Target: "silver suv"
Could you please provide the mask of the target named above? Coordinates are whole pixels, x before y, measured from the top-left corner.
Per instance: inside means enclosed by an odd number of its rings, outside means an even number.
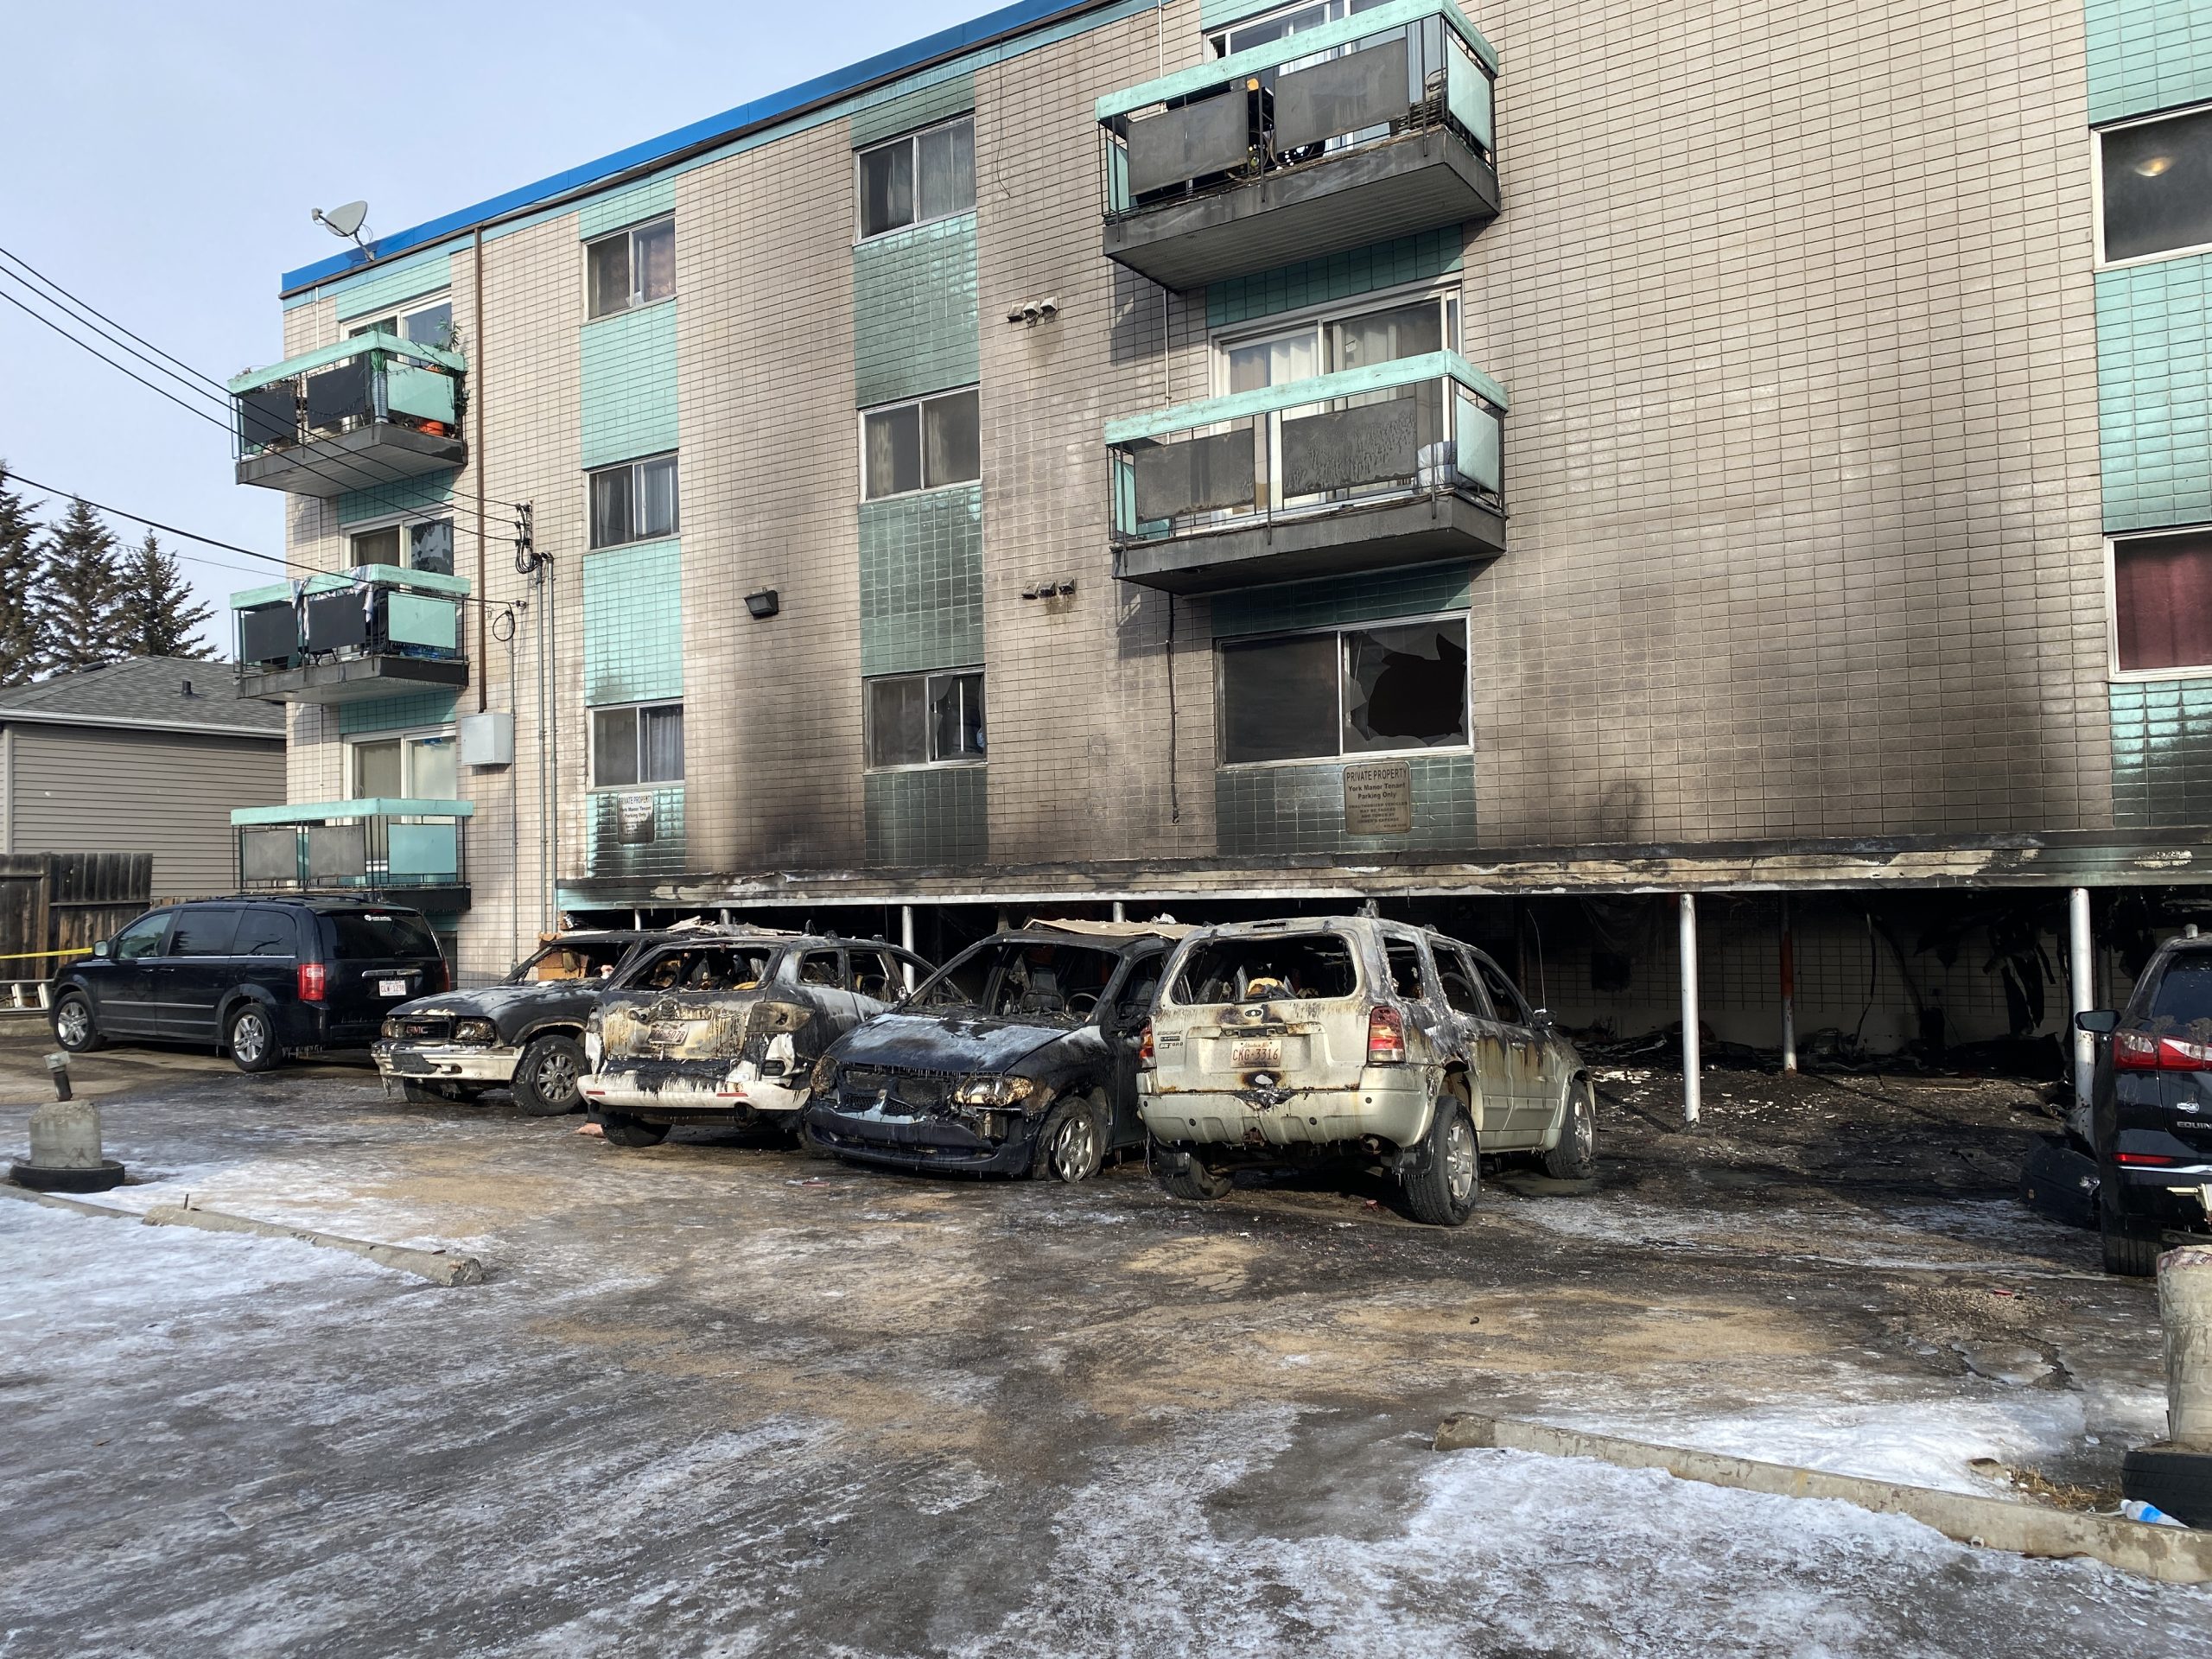
[[[1203,929],[1183,942],[1169,962],[1141,1052],[1140,1094],[1155,1170],[1169,1192],[1190,1199],[1226,1194],[1234,1167],[1343,1160],[1376,1163],[1397,1174],[1414,1217],[1431,1224],[1461,1225],[1477,1205],[1479,1156],[1509,1153],[1536,1154],[1554,1177],[1584,1179],[1595,1169],[1595,1100],[1585,1063],[1541,1012],[1532,1012],[1503,972],[1481,951],[1439,934],[1377,918],[1330,918],[1240,924]]]

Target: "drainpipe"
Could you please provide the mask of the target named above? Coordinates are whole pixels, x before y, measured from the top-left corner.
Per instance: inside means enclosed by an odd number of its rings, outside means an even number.
[[[477,565],[475,588],[478,622],[479,662],[477,671],[480,713],[488,709],[489,613],[486,597],[488,567],[486,552],[485,426],[482,402],[484,346],[486,335],[482,226],[478,226],[474,234],[474,302],[475,334],[469,359],[469,411],[474,432],[470,457],[475,480]]]
[[[1686,892],[1679,895],[1679,932],[1684,1096],[1683,1116],[1685,1125],[1696,1125],[1700,1120],[1700,1070],[1696,913],[1694,894]]]
[[[2087,1012],[2093,1005],[2094,959],[2088,890],[2082,887],[2070,889],[2069,903],[2069,1000],[2073,1014]],[[2094,1046],[2093,1034],[2081,1030],[2069,1018],[2076,1103],[2084,1108],[2089,1105],[2094,1073]]]
[[[1794,963],[1794,933],[1791,924],[1789,897],[1782,897],[1779,946],[1779,976],[1780,980],[1782,1069],[1784,1074],[1794,1074],[1799,1070],[1796,1042]]]

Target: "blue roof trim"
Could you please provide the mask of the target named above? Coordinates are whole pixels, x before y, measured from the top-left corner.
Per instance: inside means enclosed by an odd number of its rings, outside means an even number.
[[[717,139],[727,137],[939,58],[1049,20],[1113,4],[1115,0],[1021,0],[1017,3],[621,150],[377,240],[368,251],[355,249],[288,272],[280,278],[283,294],[339,277],[475,226]]]

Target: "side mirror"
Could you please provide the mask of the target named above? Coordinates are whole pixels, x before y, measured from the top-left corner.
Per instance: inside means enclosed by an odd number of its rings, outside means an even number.
[[[1547,1008],[1540,1007],[1532,1010],[1531,1024],[1538,1029],[1547,1029],[1553,1024],[1552,1017]]]
[[[111,941],[103,939],[94,942],[91,947],[91,953],[94,957],[105,959],[110,956]]]
[[[2079,1031],[2099,1035],[2108,1035],[2117,1027],[2120,1016],[2116,1010],[2105,1009],[2082,1012],[2075,1016],[2075,1025]]]

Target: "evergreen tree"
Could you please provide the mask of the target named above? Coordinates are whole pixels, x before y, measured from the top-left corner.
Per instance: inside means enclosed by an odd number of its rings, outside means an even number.
[[[34,613],[40,559],[34,537],[35,523],[18,494],[9,487],[5,464],[0,464],[0,686],[20,685],[31,678],[39,667],[38,634]]]
[[[213,615],[208,605],[194,603],[175,558],[161,549],[150,530],[140,548],[123,560],[120,571],[121,642],[126,655],[206,658],[214,654],[195,637],[196,631]]]
[[[127,654],[120,601],[120,578],[115,540],[105,524],[82,499],[74,499],[58,526],[50,527],[43,544],[35,609],[41,669],[51,672],[69,671],[112,663]]]

